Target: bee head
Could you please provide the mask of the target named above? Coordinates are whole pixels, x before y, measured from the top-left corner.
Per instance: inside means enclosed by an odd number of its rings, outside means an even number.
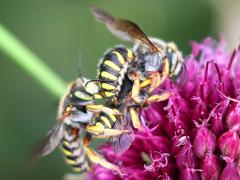
[[[85,105],[90,104],[93,102],[94,98],[94,94],[98,92],[98,87],[95,83],[88,79],[84,77],[79,77],[72,86],[69,93],[70,99],[72,104],[77,105]]]

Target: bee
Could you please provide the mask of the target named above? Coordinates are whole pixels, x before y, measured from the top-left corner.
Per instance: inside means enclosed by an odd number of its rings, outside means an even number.
[[[118,170],[118,167],[110,163],[101,157],[101,156],[88,146],[91,138],[89,135],[85,135],[84,138],[81,137],[86,126],[88,124],[91,122],[94,115],[94,112],[89,111],[88,106],[94,104],[94,94],[98,91],[98,87],[92,82],[86,78],[80,76],[74,83],[70,84],[68,89],[66,93],[60,101],[58,110],[57,121],[54,126],[50,129],[45,138],[42,142],[36,149],[33,154],[32,159],[40,158],[47,155],[57,148],[60,143],[63,151],[65,162],[72,167],[75,172],[83,172],[89,170],[91,165],[90,163],[96,163],[113,170]]]
[[[119,109],[120,112],[123,112],[123,117],[115,124],[114,128],[117,129],[123,126],[123,129],[131,129],[128,122],[131,121],[134,128],[141,129],[141,124],[138,113],[142,108],[152,102],[167,100],[171,94],[170,92],[163,92],[162,94],[152,95],[152,92],[163,83],[166,78],[176,79],[181,73],[181,72],[185,67],[183,61],[182,54],[174,43],[167,43],[157,38],[147,37],[137,24],[128,20],[116,18],[103,10],[93,6],[91,9],[97,20],[105,24],[112,33],[121,39],[134,42],[133,48],[129,49],[123,46],[116,47],[106,53],[100,61],[98,76],[99,81],[103,80],[107,83],[100,83],[100,87],[105,97],[111,97],[110,106]],[[126,149],[131,143],[131,138],[127,137],[124,133],[125,138],[115,138],[115,146],[122,150]],[[123,148],[119,148],[120,144],[124,144]],[[123,139],[129,139],[127,141]]]
[[[131,60],[133,62],[127,73],[134,82],[133,90],[139,91],[137,92],[133,93],[133,99],[137,102],[139,101],[138,96],[140,87],[145,87],[150,85],[149,92],[151,92],[157,88],[167,77],[174,78],[178,77],[184,65],[182,55],[174,43],[167,43],[157,38],[152,38],[145,35],[138,25],[131,21],[114,17],[108,13],[103,10],[96,7],[90,8],[98,21],[105,24],[110,31],[115,35],[121,39],[133,42],[134,46],[131,53],[135,58]],[[156,96],[152,99],[157,99],[162,100],[161,96]],[[142,80],[142,85],[137,82],[140,80]],[[166,96],[166,94],[163,95]]]

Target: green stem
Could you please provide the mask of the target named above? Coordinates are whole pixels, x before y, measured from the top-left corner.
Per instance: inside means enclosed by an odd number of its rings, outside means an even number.
[[[0,25],[0,49],[4,52],[9,56],[10,56],[12,60],[22,68],[34,78],[45,88],[56,97],[61,97],[64,92],[66,88],[66,85],[64,81],[51,69],[38,57],[32,52],[11,33],[1,24]]]

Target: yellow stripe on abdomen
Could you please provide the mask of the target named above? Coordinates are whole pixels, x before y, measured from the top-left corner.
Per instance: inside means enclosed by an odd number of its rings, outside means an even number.
[[[115,88],[115,86],[105,83],[102,83],[101,85],[103,89],[110,90],[114,90]]]
[[[65,149],[63,148],[65,147],[61,147],[62,152],[67,156],[72,156],[72,152]]]
[[[63,139],[63,144],[68,147],[70,146],[70,143],[68,141],[64,140]]]
[[[125,61],[123,57],[119,52],[115,51],[111,52],[116,55],[118,60],[121,64],[125,64]]]
[[[115,122],[116,122],[116,116],[113,116],[115,115],[108,113],[110,114],[108,114],[112,121]]]
[[[65,162],[70,165],[75,165],[76,164],[76,160],[68,159],[66,156],[65,158]]]
[[[120,71],[121,70],[119,66],[118,66],[113,62],[109,60],[105,60],[103,63],[103,64],[108,66],[116,71]]]
[[[111,128],[111,124],[108,119],[104,116],[101,116],[100,118],[105,124],[108,128]]]
[[[127,50],[127,55],[130,61],[134,60],[134,55],[132,51],[128,49]]]
[[[102,71],[104,72],[101,72],[101,77],[109,79],[113,81],[116,81],[117,79],[117,77],[113,75],[106,71]]]
[[[114,93],[110,92],[106,92],[108,91],[104,92],[105,96],[107,97],[111,97],[115,95]]]

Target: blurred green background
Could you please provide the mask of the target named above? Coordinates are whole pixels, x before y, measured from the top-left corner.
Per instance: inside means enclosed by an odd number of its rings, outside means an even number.
[[[217,28],[216,24],[218,15],[213,2],[201,0],[144,0],[146,1],[132,0],[111,1],[105,0],[86,1],[80,0],[0,0],[0,23],[3,24],[55,71],[67,82],[75,79],[78,74],[77,64],[79,58],[78,56],[81,51],[82,57],[82,71],[87,77],[94,78],[98,60],[106,49],[115,45],[124,43],[109,33],[103,25],[96,22],[89,10],[90,5],[97,5],[117,16],[129,19],[139,24],[147,35],[156,36],[168,41],[175,41],[184,54],[190,53],[189,40],[201,40],[205,37],[210,36],[216,36]],[[56,113],[58,100],[15,64],[0,50],[0,138],[0,180],[6,180],[30,179],[39,180],[47,179],[56,180],[62,179],[65,173],[71,172],[70,168],[64,164],[61,154],[58,150],[34,164],[31,168],[26,167],[25,161],[34,144],[36,144],[54,122]]]

